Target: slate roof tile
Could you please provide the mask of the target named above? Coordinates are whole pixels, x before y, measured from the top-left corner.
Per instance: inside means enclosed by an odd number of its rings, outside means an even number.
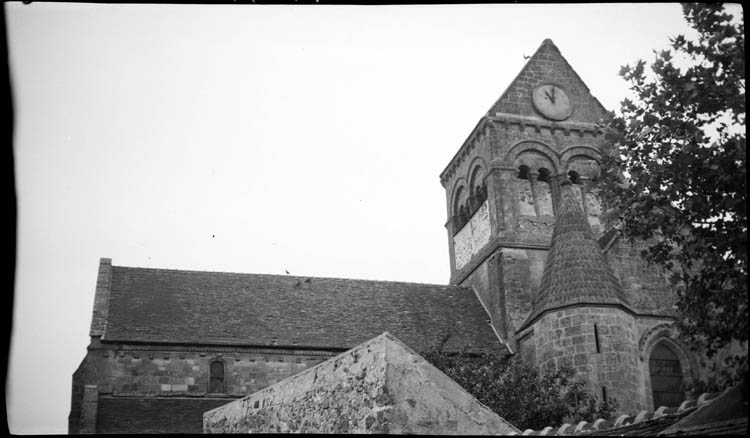
[[[548,253],[540,287],[533,299],[532,311],[521,329],[526,327],[546,311],[575,304],[596,304],[619,305],[629,309],[630,305],[622,287],[608,264],[568,180],[560,184],[561,192],[560,207],[553,230],[550,249]]]
[[[506,351],[489,324],[489,317],[472,290],[465,287],[382,281],[305,277],[175,270],[112,266],[108,314],[102,341],[267,346],[287,346],[336,349],[347,349],[387,331],[392,333],[416,350],[425,350],[438,343],[448,332],[452,334],[444,348],[448,351],[487,352],[500,353]]]

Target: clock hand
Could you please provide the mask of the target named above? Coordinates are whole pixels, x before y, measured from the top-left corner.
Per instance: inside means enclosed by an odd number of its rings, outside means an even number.
[[[551,96],[547,90],[544,90],[545,94],[552,104],[556,103],[555,102],[554,93],[554,89],[553,87],[553,92]]]

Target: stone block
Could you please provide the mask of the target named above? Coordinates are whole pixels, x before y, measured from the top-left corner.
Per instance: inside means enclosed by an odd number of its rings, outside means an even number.
[[[582,330],[580,326],[571,326],[573,327],[568,327],[564,329],[564,335],[567,337],[578,335],[580,335]]]
[[[574,357],[574,365],[578,366],[580,365],[584,365],[588,364],[588,355],[586,354],[576,354]]]

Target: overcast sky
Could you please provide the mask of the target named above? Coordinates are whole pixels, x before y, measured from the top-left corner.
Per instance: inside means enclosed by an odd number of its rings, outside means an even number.
[[[628,87],[617,74],[621,66],[641,58],[653,60],[652,50],[666,47],[669,36],[689,32],[678,4],[407,6],[246,6],[55,4],[5,3],[15,119],[14,144],[18,222],[14,323],[7,399],[12,433],[66,433],[72,374],[85,355],[99,258],[110,257],[114,265],[199,270],[337,277],[447,284],[449,277],[445,198],[438,176],[481,117],[489,109],[545,38],[551,38],[605,108],[617,109]]]

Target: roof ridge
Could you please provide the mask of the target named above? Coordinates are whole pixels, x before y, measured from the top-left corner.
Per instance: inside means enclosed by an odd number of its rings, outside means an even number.
[[[401,281],[348,278],[336,277],[323,277],[307,275],[283,274],[248,273],[224,271],[196,270],[168,268],[158,268],[146,267],[128,266],[112,265],[112,268],[121,268],[133,270],[146,270],[150,271],[192,273],[228,275],[253,276],[260,277],[274,277],[283,278],[310,279],[344,281],[366,282],[371,283],[383,283],[413,285],[419,285],[444,288],[447,289],[460,289],[471,290],[469,287],[456,285]]]

